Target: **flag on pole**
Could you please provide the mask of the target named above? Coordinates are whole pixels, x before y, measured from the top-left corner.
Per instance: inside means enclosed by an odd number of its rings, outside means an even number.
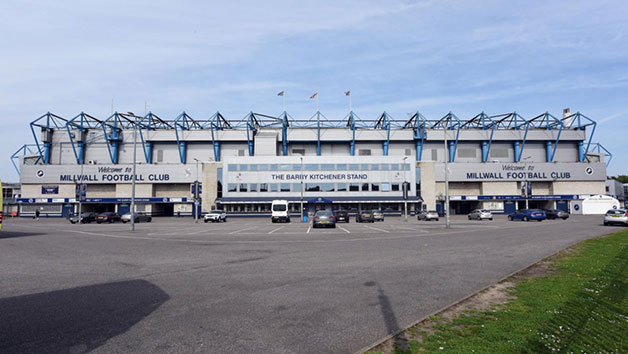
[[[283,90],[276,95],[278,96],[284,96],[285,95],[285,91]]]
[[[317,97],[318,93],[316,91],[311,97],[310,95],[310,99],[313,99]]]
[[[345,96],[351,96],[351,91],[349,90],[347,91],[345,91]]]

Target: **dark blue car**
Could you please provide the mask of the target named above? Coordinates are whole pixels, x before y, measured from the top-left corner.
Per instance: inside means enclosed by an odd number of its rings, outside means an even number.
[[[508,220],[512,221],[515,220],[529,221],[531,220],[544,221],[547,217],[546,213],[540,209],[526,209],[520,210],[515,212],[508,215]]]

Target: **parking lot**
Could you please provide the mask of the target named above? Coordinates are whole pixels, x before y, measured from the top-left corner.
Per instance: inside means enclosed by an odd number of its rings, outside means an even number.
[[[0,235],[0,307],[4,310],[0,326],[0,352],[87,352],[188,353],[193,352],[352,353],[522,268],[578,241],[621,229],[604,227],[600,216],[573,216],[569,219],[538,222],[508,222],[505,216],[498,216],[492,221],[470,221],[457,216],[452,218],[452,229],[444,229],[444,218],[437,222],[418,221],[414,218],[387,217],[384,222],[356,224],[353,217],[348,224],[341,223],[334,229],[315,229],[304,223],[273,224],[268,218],[229,218],[227,223],[196,223],[188,218],[155,218],[152,223],[137,223],[135,232],[130,232],[128,223],[73,225],[62,219],[7,219]]]

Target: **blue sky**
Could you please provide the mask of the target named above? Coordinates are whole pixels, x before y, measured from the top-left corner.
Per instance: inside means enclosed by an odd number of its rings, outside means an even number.
[[[516,111],[528,119],[547,110],[558,117],[566,106],[599,122],[594,141],[602,142],[614,155],[608,174],[628,174],[628,157],[625,153],[628,123],[628,4],[624,1],[319,1],[234,1],[230,2],[162,1],[116,1],[98,2],[76,1],[8,1],[0,5],[0,96],[0,178],[6,182],[18,179],[8,157],[23,144],[33,142],[28,123],[48,111],[70,118],[83,111],[102,118],[110,114],[112,98],[115,111],[143,113],[145,101],[149,109],[164,118],[173,118],[183,110],[197,118],[206,118],[219,109],[227,118],[240,118],[250,111],[277,115],[282,109],[278,91],[287,90],[287,111],[295,118],[309,118],[316,108],[309,96],[318,90],[321,110],[329,119],[345,117],[349,106],[343,91],[352,90],[354,111],[364,118],[373,117],[385,110],[400,120],[416,109],[434,120],[451,111],[465,119],[482,111],[493,114]]]

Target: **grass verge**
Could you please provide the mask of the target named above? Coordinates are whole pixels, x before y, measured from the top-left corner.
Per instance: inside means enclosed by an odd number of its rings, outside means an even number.
[[[393,353],[397,354],[437,352],[442,353],[508,353],[579,352],[628,353],[628,230],[608,236],[584,241],[542,264],[550,264],[550,273],[542,272],[541,276],[529,277],[517,275],[502,282],[502,289],[506,294],[507,302],[482,308],[464,308],[453,316],[433,316],[382,345],[367,353]]]

